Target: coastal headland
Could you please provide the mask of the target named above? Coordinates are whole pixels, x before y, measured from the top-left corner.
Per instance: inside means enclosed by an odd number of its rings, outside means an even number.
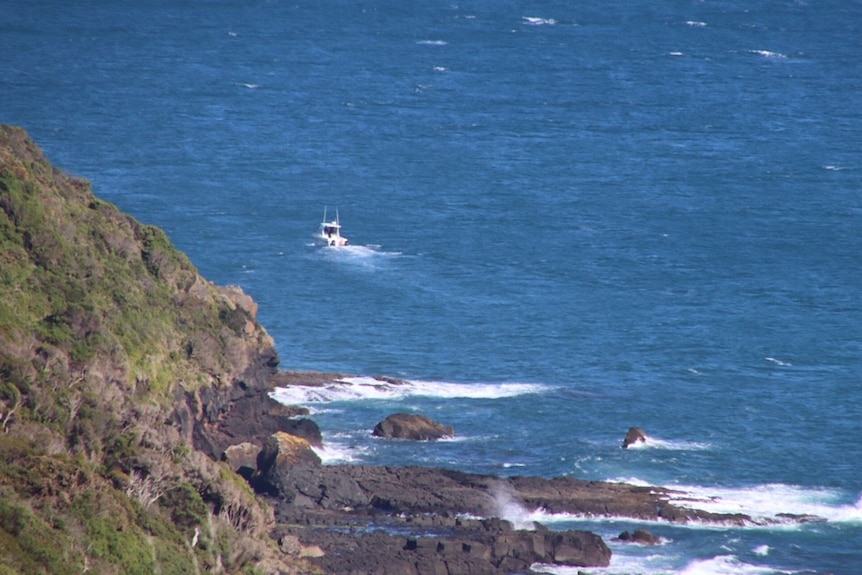
[[[141,223],[93,194],[90,183],[54,168],[23,129],[0,124],[0,459],[0,573],[274,573],[487,574],[528,573],[533,565],[552,564],[589,568],[609,565],[612,553],[600,536],[586,531],[553,531],[521,513],[536,510],[580,516],[742,524],[751,520],[747,516],[712,514],[675,505],[667,490],[570,478],[500,477],[435,468],[322,465],[313,448],[322,444],[321,431],[302,406],[284,406],[269,395],[276,387],[329,385],[340,375],[281,371],[274,342],[257,319],[257,304],[237,286],[221,287],[205,279],[159,228]]]

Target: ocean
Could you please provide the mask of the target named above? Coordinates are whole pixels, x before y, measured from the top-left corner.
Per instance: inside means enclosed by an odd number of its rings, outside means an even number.
[[[259,319],[275,339],[284,369],[345,373],[347,384],[315,390],[277,390],[277,399],[307,405],[323,431],[325,462],[438,466],[501,475],[570,476],[677,488],[691,507],[748,514],[756,520],[745,527],[560,516],[512,505],[510,517],[540,520],[554,529],[590,529],[605,537],[614,554],[611,565],[592,574],[862,574],[862,63],[862,2],[846,1],[524,1],[147,0],[131,3],[0,0],[0,121],[25,127],[55,165],[92,181],[96,194],[148,224],[160,225],[209,280],[239,285],[260,304]],[[404,411],[425,414],[456,429],[453,440],[418,444],[372,439],[369,431],[388,414]],[[323,214],[338,216],[351,245],[337,250],[313,245]],[[647,528],[664,539],[658,547],[627,546],[609,539],[632,528]],[[621,441],[631,426],[641,426],[651,438],[641,448],[622,450]],[[371,384],[380,375],[405,379],[401,387]],[[826,520],[799,524],[781,514],[808,514]],[[543,566],[549,574],[577,571]]]

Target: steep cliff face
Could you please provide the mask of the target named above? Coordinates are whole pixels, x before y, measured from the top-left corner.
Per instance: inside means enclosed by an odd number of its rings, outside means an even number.
[[[277,429],[298,425],[287,411],[273,412],[268,393],[279,360],[271,338],[256,320],[256,303],[237,287],[219,287],[204,279],[158,228],[140,223],[92,194],[90,183],[55,170],[23,130],[0,124],[0,459],[0,549],[0,573],[69,573],[88,569],[107,573],[280,572],[303,571],[301,564],[286,564],[266,539],[272,514],[217,457],[236,437],[265,436]]]

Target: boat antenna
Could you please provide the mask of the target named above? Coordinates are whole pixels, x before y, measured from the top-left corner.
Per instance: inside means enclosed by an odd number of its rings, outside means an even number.
[[[327,211],[327,207],[325,205],[324,212],[323,220],[325,223],[326,219]]]
[[[338,209],[336,209],[336,223],[340,225],[340,221]]]

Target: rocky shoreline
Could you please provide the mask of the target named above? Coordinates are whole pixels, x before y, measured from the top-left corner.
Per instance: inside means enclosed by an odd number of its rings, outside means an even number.
[[[615,517],[683,523],[693,521],[739,525],[752,521],[748,516],[715,514],[673,505],[669,490],[571,478],[503,477],[416,466],[322,465],[312,447],[321,445],[321,432],[301,407],[287,407],[272,399],[266,389],[259,389],[235,400],[231,407],[196,432],[206,446],[224,446],[222,457],[274,507],[277,525],[273,533],[284,553],[305,557],[326,572],[361,574],[491,574],[531,573],[531,566],[546,564],[588,568],[608,566],[612,551],[598,535],[584,531],[554,532],[535,522],[512,519],[512,510],[536,510],[592,517]],[[269,382],[274,386],[312,386],[337,385],[342,376],[332,374],[279,372]],[[621,539],[641,543],[651,539],[647,536]],[[398,385],[399,381],[385,378],[380,385]]]

